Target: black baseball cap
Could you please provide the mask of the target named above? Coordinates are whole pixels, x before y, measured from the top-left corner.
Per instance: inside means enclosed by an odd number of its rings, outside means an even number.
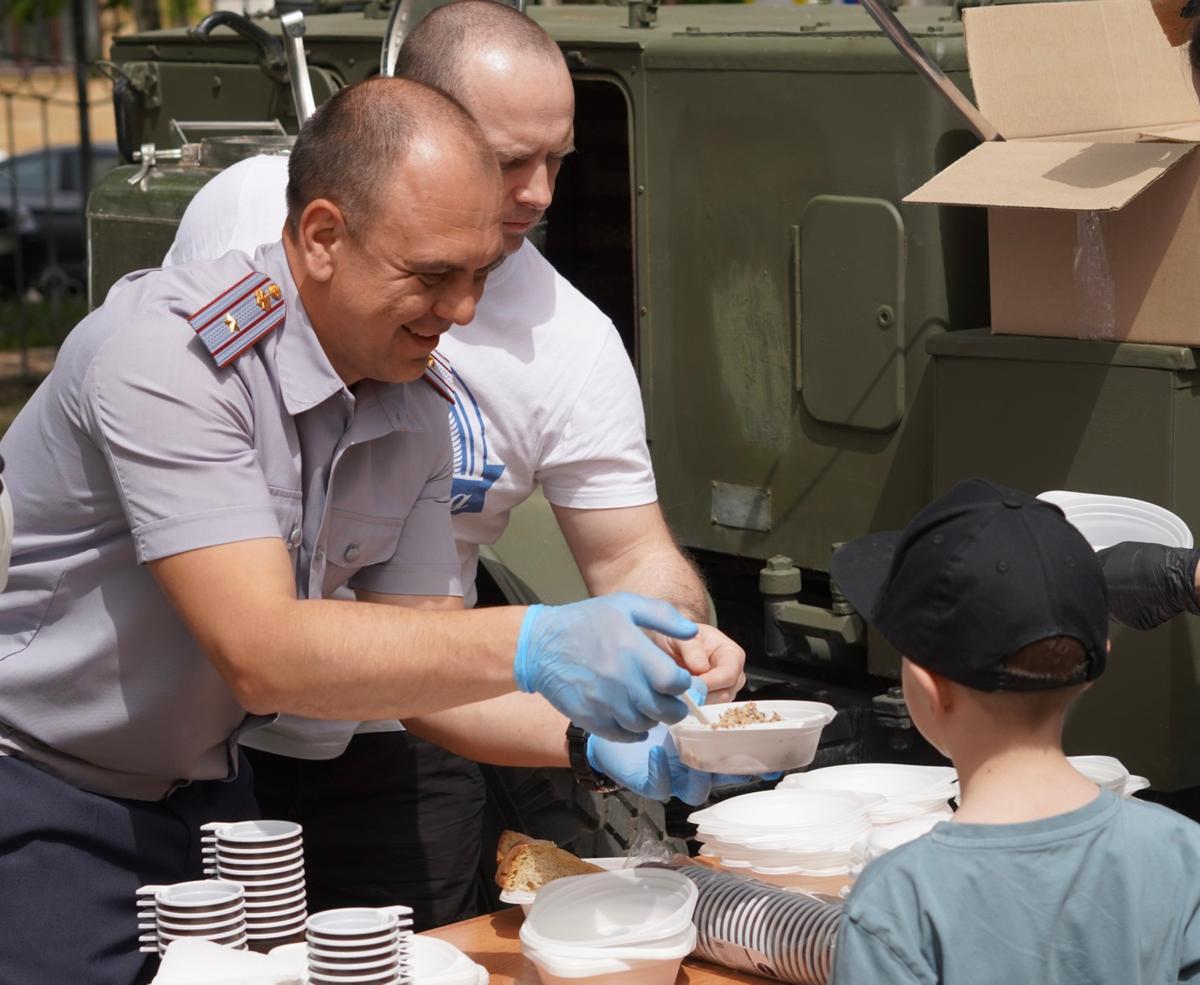
[[[833,554],[831,577],[857,611],[908,659],[949,679],[981,691],[1043,690],[1096,679],[1105,667],[1108,638],[1108,600],[1103,571],[1090,545],[1054,505],[981,478],[961,481],[919,513],[903,530],[866,535],[842,546]],[[1004,671],[1005,660],[1029,644],[1060,635],[1080,642],[1087,657],[1084,675],[1071,680],[1033,680]]]

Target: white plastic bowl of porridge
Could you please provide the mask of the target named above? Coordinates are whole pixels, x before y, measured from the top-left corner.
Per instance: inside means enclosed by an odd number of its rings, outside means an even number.
[[[754,775],[803,767],[814,760],[822,730],[836,716],[836,710],[828,704],[808,701],[767,700],[706,705],[703,710],[713,724],[705,724],[691,715],[669,728],[682,763],[690,767],[712,772]]]

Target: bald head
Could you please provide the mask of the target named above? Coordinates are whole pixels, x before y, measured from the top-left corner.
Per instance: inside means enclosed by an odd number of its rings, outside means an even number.
[[[380,213],[378,198],[392,187],[391,177],[408,163],[425,168],[436,167],[441,159],[461,161],[487,185],[498,182],[496,159],[478,126],[457,101],[419,82],[397,78],[375,78],[346,87],[320,106],[301,130],[290,156],[287,193],[288,227],[293,233],[306,205],[321,198],[334,203],[341,211],[349,230],[361,229],[370,216]]]
[[[565,71],[565,63],[557,44],[535,21],[504,3],[493,0],[456,0],[432,11],[408,34],[399,53],[396,69],[397,74],[440,90],[469,106],[470,68],[493,61],[512,63],[531,59]]]

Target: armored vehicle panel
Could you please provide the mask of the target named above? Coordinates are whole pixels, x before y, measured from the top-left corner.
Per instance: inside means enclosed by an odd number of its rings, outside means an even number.
[[[1073,486],[1152,498],[1200,523],[1200,499],[1183,456],[1193,442],[1191,367],[1137,364],[1160,353],[1095,359],[1085,343],[1051,343],[1056,359],[968,332],[988,325],[986,219],[978,210],[903,205],[903,196],[977,144],[974,135],[855,5],[661,7],[655,28],[630,27],[626,9],[607,6],[530,8],[563,49],[577,88],[576,154],[563,170],[539,245],[557,267],[615,321],[639,371],[662,507],[674,530],[708,576],[722,624],[748,648],[754,675],[833,700],[849,712],[827,730],[852,756],[864,752],[866,731],[882,734],[889,755],[913,755],[911,722],[892,694],[898,659],[848,608],[826,575],[833,544],[869,531],[898,526],[957,477],[981,473],[1031,490]],[[122,168],[100,184],[90,204],[92,300],[127,270],[159,263],[189,197],[217,172],[222,133],[297,129],[286,77],[263,68],[259,49],[223,28],[204,41],[177,30],[118,39],[112,56],[137,93],[119,116],[126,146],[184,147],[184,162],[161,161],[131,185],[137,166]],[[1190,623],[1141,637],[1119,634],[1111,675],[1098,683],[1068,729],[1072,751],[1115,754],[1163,788],[1200,784],[1195,748],[1195,643]],[[484,560],[506,598],[564,602],[564,585],[582,589],[557,536],[549,508],[538,498]],[[315,15],[306,20],[309,75],[318,102],[338,87],[377,73],[385,20],[358,13]],[[899,18],[958,87],[970,95],[961,25],[948,7],[911,7]],[[279,21],[259,22],[278,37]]]

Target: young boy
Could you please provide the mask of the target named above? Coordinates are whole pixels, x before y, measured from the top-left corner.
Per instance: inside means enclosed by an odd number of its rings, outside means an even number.
[[[836,952],[834,985],[994,985],[1135,985],[1200,980],[1200,826],[1167,809],[1103,792],[1069,765],[1060,739],[1067,709],[1106,666],[1108,612],[1104,576],[1091,548],[1055,506],[981,480],[968,480],[927,507],[903,531],[872,535],[848,543],[833,556],[832,577],[854,605],[903,655],[903,690],[914,723],[926,738],[952,760],[959,774],[961,805],[954,819],[868,865],[848,900]]]

